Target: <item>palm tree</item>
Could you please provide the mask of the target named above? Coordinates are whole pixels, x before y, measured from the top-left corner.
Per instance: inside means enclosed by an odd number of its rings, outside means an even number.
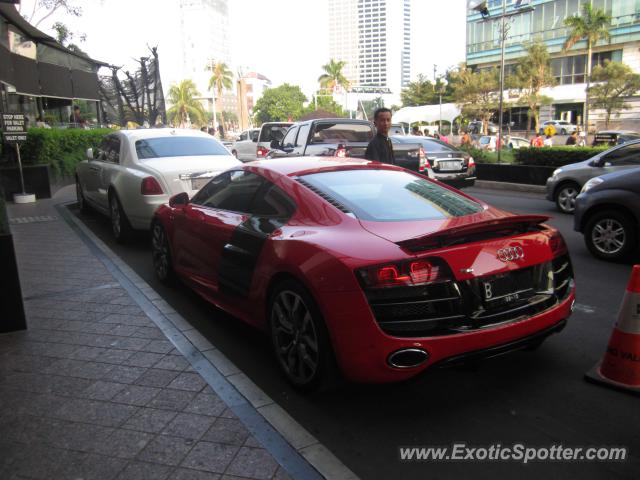
[[[212,60],[211,64],[207,65],[206,70],[213,72],[209,81],[209,89],[213,91],[217,94],[214,103],[213,122],[215,127],[216,119],[216,111],[218,106],[215,102],[219,101],[222,95],[224,89],[230,90],[233,85],[233,74],[224,62],[220,62],[214,63]]]
[[[197,89],[193,81],[189,79],[185,79],[178,85],[172,85],[169,90],[168,101],[172,106],[168,109],[167,114],[172,125],[185,126],[192,120],[203,124],[205,120],[205,113],[201,103],[195,98],[200,96],[200,92]]]
[[[328,64],[323,65],[322,68],[325,72],[318,78],[321,88],[323,88],[335,92],[339,86],[345,89],[345,90],[349,88],[349,82],[343,74],[342,71],[347,62],[343,61],[338,61],[331,59]]]
[[[573,16],[566,18],[564,22],[565,26],[569,27],[570,31],[563,47],[564,52],[571,49],[576,43],[586,38],[587,43],[587,66],[586,77],[587,83],[584,122],[587,133],[589,127],[588,120],[589,98],[589,94],[592,59],[592,48],[598,41],[603,40],[611,41],[611,36],[609,32],[609,28],[611,23],[611,16],[607,14],[601,9],[594,9],[590,3],[583,4],[582,16]]]

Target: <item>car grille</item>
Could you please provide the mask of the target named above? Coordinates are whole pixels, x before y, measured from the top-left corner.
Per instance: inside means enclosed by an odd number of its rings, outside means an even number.
[[[556,305],[570,294],[573,281],[573,272],[569,256],[564,255],[552,261],[498,275],[481,277],[459,282],[450,281],[423,286],[389,288],[365,291],[371,309],[380,328],[387,334],[399,337],[441,336],[477,330],[515,321],[541,313]],[[494,294],[489,301],[486,297],[485,286],[489,282]]]

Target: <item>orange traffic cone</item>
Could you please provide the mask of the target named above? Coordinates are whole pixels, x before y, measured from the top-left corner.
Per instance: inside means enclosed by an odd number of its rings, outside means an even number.
[[[608,385],[612,387],[640,394],[640,265],[635,265],[633,269],[611,338],[602,361],[584,375],[587,380]]]

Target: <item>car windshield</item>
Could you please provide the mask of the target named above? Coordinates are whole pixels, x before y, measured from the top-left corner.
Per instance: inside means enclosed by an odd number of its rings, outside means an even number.
[[[327,143],[354,142],[368,142],[373,138],[374,134],[371,125],[367,123],[360,124],[358,123],[348,123],[319,123],[315,125],[311,140],[312,144]]]
[[[425,152],[429,153],[432,152],[455,152],[456,149],[447,144],[436,139],[427,138],[415,136],[393,136],[391,139],[393,143],[404,144],[413,144],[417,143],[421,144]]]
[[[562,121],[558,122],[560,125],[568,125],[570,124],[566,121]]]
[[[488,145],[491,141],[491,137],[487,136],[484,136],[480,138],[479,143],[482,145]]]
[[[357,169],[310,174],[302,177],[305,182],[345,206],[359,219],[382,222],[443,219],[473,214],[482,211],[482,206],[463,196],[416,175],[402,171]]]
[[[270,142],[274,140],[279,142],[283,139],[286,132],[291,124],[287,123],[285,124],[277,124],[265,126],[261,129],[260,134],[258,141],[261,142]]]
[[[192,156],[221,155],[229,155],[229,151],[222,145],[212,138],[200,137],[171,136],[169,137],[162,137],[139,140],[135,142],[135,146],[137,155],[140,160],[165,157]]]

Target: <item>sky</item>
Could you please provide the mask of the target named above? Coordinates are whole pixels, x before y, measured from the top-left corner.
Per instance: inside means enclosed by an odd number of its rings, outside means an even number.
[[[308,97],[317,87],[317,78],[322,72],[320,66],[328,62],[328,27],[326,7],[327,0],[229,0],[232,55],[235,64],[263,74],[271,80],[274,87],[283,83],[299,85]],[[86,33],[87,39],[78,45],[93,58],[109,63],[135,69],[134,58],[148,55],[147,45],[158,47],[161,72],[165,94],[172,82],[181,80],[173,67],[179,42],[178,0],[75,0],[74,4],[82,6],[83,14],[78,18],[56,13],[37,27],[41,30],[52,35],[50,27],[53,22],[62,21],[74,31]],[[466,0],[412,0],[412,80],[420,73],[433,77],[433,64],[437,65],[440,73],[465,60],[465,16]],[[22,11],[30,13],[36,0],[22,0]],[[275,47],[265,49],[265,42]]]

